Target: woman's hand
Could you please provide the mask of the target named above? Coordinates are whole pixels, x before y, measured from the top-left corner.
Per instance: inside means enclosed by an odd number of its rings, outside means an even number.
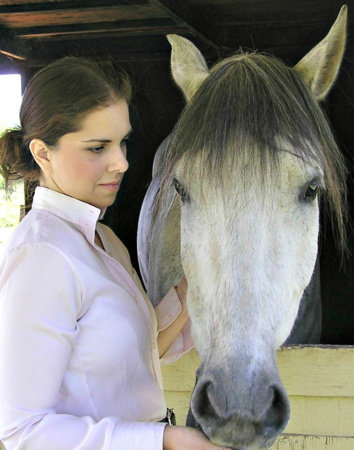
[[[226,450],[226,447],[220,447],[212,443],[199,431],[195,429],[189,427],[173,426],[166,426],[164,432],[163,446],[163,450],[212,450],[221,449]]]

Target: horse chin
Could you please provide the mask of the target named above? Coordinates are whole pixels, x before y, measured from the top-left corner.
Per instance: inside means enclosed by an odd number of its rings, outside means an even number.
[[[263,442],[259,442],[259,444],[253,443],[252,445],[244,446],[244,445],[236,447],[232,445],[235,445],[225,440],[224,433],[223,431],[223,437],[216,435],[212,437],[205,432],[202,427],[197,421],[193,415],[191,408],[190,408],[187,415],[186,424],[188,426],[197,429],[203,433],[208,439],[216,445],[223,447],[226,447],[231,450],[253,450],[265,448],[268,448],[274,444],[276,437],[267,440],[266,438]]]
[[[234,434],[232,433],[225,433],[225,430],[221,433],[210,436],[204,431],[202,426],[198,423],[193,414],[191,409],[189,409],[186,421],[186,426],[194,428],[202,432],[212,443],[221,447],[226,447],[231,450],[254,450],[264,448],[269,448],[275,443],[276,437],[271,438],[262,440],[258,444],[255,442],[250,445],[243,445],[235,447],[233,443],[231,443],[225,438],[225,434]]]

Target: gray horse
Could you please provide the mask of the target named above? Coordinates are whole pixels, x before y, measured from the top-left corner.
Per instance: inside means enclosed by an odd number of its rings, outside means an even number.
[[[256,53],[239,53],[220,62],[209,71],[202,55],[189,40],[173,35],[168,37],[172,47],[172,74],[185,95],[187,104],[172,134],[159,149],[154,162],[153,179],[142,206],[138,230],[138,253],[141,272],[152,302],[156,305],[171,285],[175,285],[184,273],[188,281],[187,303],[192,325],[192,335],[201,361],[191,402],[191,413],[205,434],[216,444],[233,448],[265,447],[272,444],[289,419],[289,401],[278,374],[275,351],[289,336],[298,313],[300,301],[313,273],[316,260],[319,223],[319,193],[328,199],[340,236],[344,240],[343,219],[344,165],[330,129],[318,104],[326,95],[336,78],[344,51],[347,8],[344,6],[328,35],[293,68],[289,68],[276,58]]]

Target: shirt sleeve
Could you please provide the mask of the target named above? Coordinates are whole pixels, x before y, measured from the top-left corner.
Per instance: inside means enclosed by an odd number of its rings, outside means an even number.
[[[158,331],[161,331],[170,326],[177,318],[181,314],[182,306],[176,290],[173,286],[166,294],[155,308],[156,318],[157,316]],[[159,361],[163,364],[169,364],[177,360],[184,354],[193,348],[194,344],[191,333],[191,324],[189,319],[167,351]]]
[[[55,408],[57,397],[78,331],[77,320],[83,312],[82,297],[83,287],[78,276],[68,258],[57,248],[50,245],[37,243],[24,246],[14,250],[7,255],[0,274],[0,439],[8,450],[14,449],[39,450],[50,448],[52,450],[70,450],[74,448],[78,450],[162,450],[164,423],[123,422],[116,417],[107,417],[97,422],[90,417],[79,417],[68,414],[57,414]]]

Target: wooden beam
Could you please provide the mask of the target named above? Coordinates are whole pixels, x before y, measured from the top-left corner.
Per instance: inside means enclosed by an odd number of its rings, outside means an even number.
[[[47,38],[53,41],[53,38],[57,40],[68,39],[100,39],[110,37],[123,37],[125,38],[135,36],[162,35],[171,34],[188,34],[189,30],[182,26],[174,25],[176,26],[156,27],[141,27],[135,28],[131,27],[108,30],[104,28],[100,29],[99,27],[88,32],[87,30],[69,31],[55,31],[43,33],[43,32],[21,35],[25,39],[40,39],[44,42]]]
[[[325,397],[347,397],[354,398],[354,385],[351,380],[354,372],[354,346],[346,346],[304,345],[300,346],[284,347],[277,351],[277,362],[281,378],[289,395],[294,396]],[[195,383],[195,373],[200,363],[200,359],[195,350],[185,355],[176,363],[163,367],[163,373],[166,379],[164,384],[165,390],[178,391],[192,391]]]
[[[14,12],[24,10],[41,10],[74,8],[86,6],[89,1],[90,7],[102,6],[123,5],[131,4],[129,5],[148,5],[150,0],[49,0],[45,1],[41,0],[0,0],[0,9],[12,11]]]
[[[20,61],[24,61],[26,58],[22,56],[12,52],[8,51],[5,50],[0,48],[0,53],[7,57],[11,59],[15,59]]]
[[[177,27],[143,29],[140,28],[136,29],[132,29],[112,31],[100,30],[99,29],[89,33],[83,32],[53,33],[49,33],[45,35],[29,35],[28,39],[36,38],[40,38],[44,43],[46,40],[55,41],[78,39],[91,39],[92,44],[95,39],[110,38],[125,38],[138,36],[142,38],[152,35],[156,35],[179,34],[187,35],[189,31],[184,28],[175,26]]]
[[[67,9],[43,11],[29,11],[23,10],[22,12],[0,13],[0,22],[7,27],[12,29],[28,27],[40,26],[59,25],[85,23],[92,23],[114,21],[144,19],[153,19],[167,17],[168,15],[161,9],[148,5],[127,5],[125,6],[111,6],[91,8],[92,7],[84,7],[72,9]]]

